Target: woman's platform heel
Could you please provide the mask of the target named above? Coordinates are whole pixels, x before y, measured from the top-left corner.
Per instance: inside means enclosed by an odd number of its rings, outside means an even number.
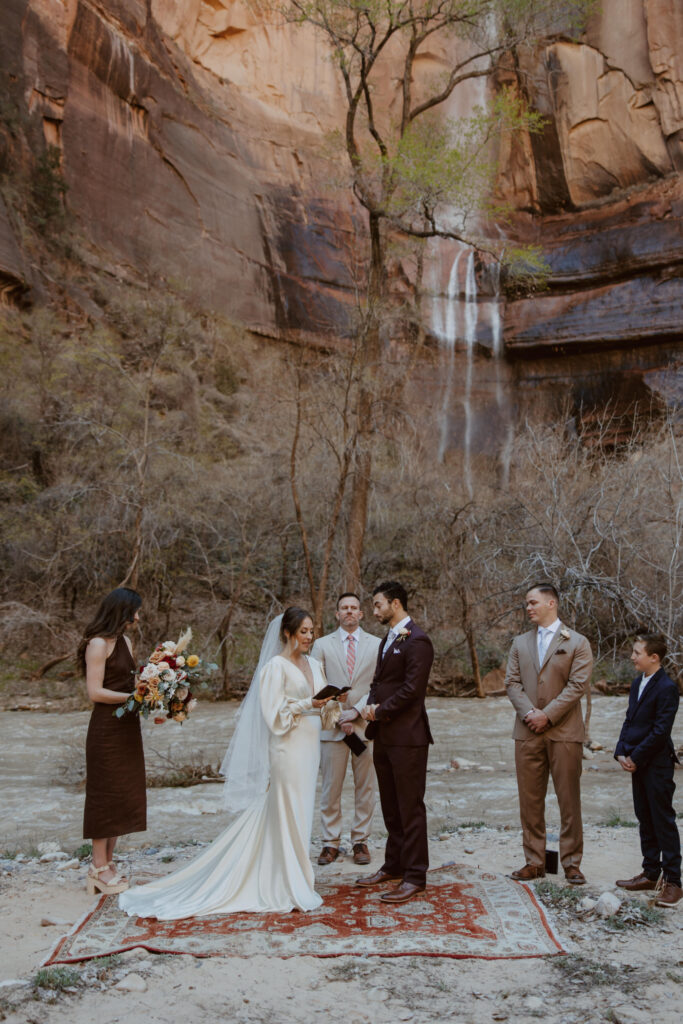
[[[86,885],[88,895],[94,895],[98,891],[105,895],[111,895],[120,893],[128,889],[129,885],[128,881],[117,873],[114,876],[110,881],[106,882],[100,880],[99,875],[103,872],[111,869],[111,865],[107,864],[99,868],[91,866],[88,872]]]

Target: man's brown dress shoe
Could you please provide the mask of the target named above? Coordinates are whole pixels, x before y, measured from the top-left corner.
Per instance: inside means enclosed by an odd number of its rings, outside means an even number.
[[[355,884],[362,887],[370,887],[390,882],[402,882],[402,876],[386,872],[381,869],[371,875],[357,878]]]
[[[545,876],[545,867],[538,865],[527,864],[522,868],[512,872],[510,877],[516,880],[527,881],[544,878]]]
[[[663,886],[659,894],[655,900],[655,907],[672,908],[678,905],[683,899],[683,888],[671,882],[666,881]]]
[[[380,901],[391,904],[398,904],[406,902],[425,890],[427,886],[412,884],[407,882],[403,882],[389,892],[381,894]]]
[[[581,885],[586,884],[586,878],[578,867],[574,865],[570,865],[565,870],[565,878],[567,882],[573,885]]]
[[[367,845],[364,843],[357,843],[353,845],[353,862],[360,865],[368,865],[371,861],[371,857]]]
[[[652,891],[656,889],[658,881],[650,879],[643,871],[641,873],[629,879],[616,880],[616,885],[623,889],[636,892],[641,891]]]
[[[339,849],[328,846],[324,846],[320,854],[317,859],[317,863],[320,865],[327,865],[336,860],[339,855]]]

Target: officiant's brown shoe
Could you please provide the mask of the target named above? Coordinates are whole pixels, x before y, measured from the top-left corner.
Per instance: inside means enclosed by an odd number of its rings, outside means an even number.
[[[629,879],[623,879],[615,881],[617,886],[628,891],[638,892],[639,891],[654,891],[657,887],[657,880],[651,880],[643,871],[639,874]]]
[[[370,887],[391,882],[402,883],[402,877],[384,871],[381,869],[371,875],[357,878],[355,884],[361,887]]]
[[[353,845],[353,862],[359,865],[366,865],[371,863],[371,857],[367,845],[364,843],[357,843]]]
[[[337,859],[339,855],[339,849],[328,846],[324,846],[320,854],[317,859],[317,863],[320,865],[328,865]]]
[[[516,880],[527,881],[544,878],[545,876],[545,868],[539,865],[526,864],[523,868],[511,872],[510,877]]]
[[[579,868],[575,865],[569,865],[565,870],[565,878],[568,883],[574,885],[581,885],[586,884],[586,878]]]
[[[381,894],[380,901],[391,904],[398,904],[406,902],[420,893],[425,892],[426,885],[418,885],[406,882],[403,882],[392,890],[388,892]]]

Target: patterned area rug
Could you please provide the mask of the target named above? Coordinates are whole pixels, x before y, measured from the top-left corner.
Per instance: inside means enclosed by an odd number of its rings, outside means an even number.
[[[392,907],[379,901],[379,891],[362,890],[349,883],[318,886],[325,904],[310,913],[218,915],[167,922],[128,917],[118,910],[117,897],[101,897],[97,904],[57,945],[44,964],[68,963],[111,954],[140,946],[157,953],[192,954],[196,956],[250,956],[258,954],[281,957],[308,955],[323,957],[350,955],[402,956],[413,955],[490,959],[546,956],[566,952],[530,888],[501,875],[485,873],[460,865],[449,865],[429,872],[427,892],[403,905]]]

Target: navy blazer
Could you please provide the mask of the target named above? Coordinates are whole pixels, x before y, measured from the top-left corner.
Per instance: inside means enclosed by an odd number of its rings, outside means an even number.
[[[635,679],[631,686],[628,708],[615,751],[614,756],[630,756],[638,767],[646,765],[663,751],[667,751],[672,760],[677,761],[671,734],[680,699],[678,688],[661,667],[648,682],[639,701],[638,694],[642,673]]]
[[[380,645],[375,673],[368,697],[368,704],[378,704],[375,721],[367,724],[366,735],[367,739],[379,738],[385,745],[423,746],[433,742],[424,702],[434,654],[430,638],[411,619],[406,626],[409,634],[406,638],[394,640],[383,657],[384,639]]]

